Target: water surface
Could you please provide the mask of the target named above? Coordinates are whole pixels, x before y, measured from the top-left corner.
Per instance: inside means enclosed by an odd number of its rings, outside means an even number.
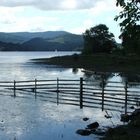
[[[47,58],[55,56],[70,55],[74,53],[79,53],[77,52],[0,52],[0,80],[24,80],[39,79],[50,79],[59,77],[68,78],[78,78],[84,74],[80,71],[76,74],[72,73],[72,69],[56,67],[57,66],[40,65],[35,65],[34,63],[30,63],[30,59],[39,58]]]
[[[29,98],[25,98],[19,97],[15,98],[8,96],[0,96],[0,140],[47,140],[45,139],[54,140],[95,140],[100,138],[95,135],[85,136],[85,137],[78,135],[75,133],[77,129],[83,129],[89,124],[93,122],[98,121],[100,125],[100,128],[105,129],[109,126],[120,124],[120,116],[121,112],[117,112],[107,111],[112,117],[111,119],[107,119],[104,117],[106,113],[105,111],[101,111],[101,109],[87,108],[79,109],[79,106],[63,105],[58,105],[38,99],[36,99],[33,97]],[[84,72],[80,69],[73,70],[72,68],[63,68],[61,67],[30,63],[30,59],[37,58],[48,58],[53,56],[70,55],[76,52],[0,52],[0,81],[26,80],[41,79],[54,79],[58,78],[69,79],[78,79],[82,77],[90,83],[93,81],[97,81],[101,80],[101,74]],[[139,79],[139,75],[134,78],[128,76],[121,73],[106,73],[105,75],[106,85],[108,80],[112,81],[125,82],[126,79],[131,81],[133,79]],[[84,117],[88,117],[90,121],[84,122],[83,120]],[[100,87],[100,83],[97,83],[96,87]]]

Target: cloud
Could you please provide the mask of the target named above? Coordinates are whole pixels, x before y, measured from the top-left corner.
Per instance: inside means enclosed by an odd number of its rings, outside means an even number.
[[[97,2],[102,1],[104,0],[0,0],[0,6],[10,7],[27,6],[31,6],[44,10],[61,10],[78,9],[88,9],[93,8],[96,4]]]
[[[37,0],[26,0],[22,1],[16,0],[1,0],[0,2],[0,6],[10,7],[14,7],[23,6],[35,4]]]
[[[120,10],[116,7],[116,1],[109,2],[111,1],[109,0],[105,0],[107,1],[98,1],[95,6],[94,8],[89,9],[89,14],[91,14],[91,13],[95,16],[100,16],[98,15],[104,14],[108,12],[114,12],[115,11],[116,12]]]
[[[50,30],[61,30],[62,28],[62,26],[61,28],[59,24],[59,26],[53,25],[53,23],[57,23],[58,21],[58,17],[44,16],[35,16],[29,17],[31,16],[27,17],[25,16],[17,17],[15,14],[16,11],[12,11],[9,8],[9,11],[11,11],[10,15],[9,15],[7,11],[3,12],[5,11],[0,10],[1,11],[0,16],[1,17],[0,20],[0,32],[14,32],[29,31],[34,32]],[[6,16],[3,16],[4,15]]]

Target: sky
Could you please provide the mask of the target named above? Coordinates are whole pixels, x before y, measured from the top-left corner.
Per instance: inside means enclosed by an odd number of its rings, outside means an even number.
[[[61,30],[66,31],[77,34],[81,34],[85,32],[85,30],[95,26],[99,24],[105,24],[109,27],[109,31],[113,33],[115,36],[116,41],[119,42],[118,36],[120,35],[120,31],[119,22],[114,21],[114,17],[118,14],[120,9],[116,7],[116,3],[115,5],[116,0],[0,0],[0,32],[22,32],[26,31],[30,32],[57,31]]]

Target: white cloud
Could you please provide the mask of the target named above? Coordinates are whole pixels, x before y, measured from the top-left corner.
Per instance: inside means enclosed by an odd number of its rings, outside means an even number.
[[[86,9],[93,8],[96,4],[97,2],[102,1],[104,0],[50,0],[52,1],[48,0],[1,0],[0,2],[0,6],[10,7],[27,6],[33,6],[43,10],[59,10],[76,9]]]
[[[70,0],[72,1],[68,0],[64,0],[66,1],[63,1],[61,5],[63,7],[61,8],[71,9],[75,9],[77,5],[75,0]]]
[[[22,16],[20,17],[16,17],[15,13],[17,12],[15,11],[10,11],[10,10],[9,8],[10,13],[9,15],[7,11],[3,11],[1,8],[0,13],[0,31],[3,32],[11,32],[28,31],[45,31],[47,28],[49,31],[49,26],[45,26],[49,23],[57,22],[58,18],[57,17],[41,16],[26,17]],[[56,27],[57,29],[59,28],[57,27]],[[50,29],[52,29],[51,27]]]
[[[36,0],[26,0],[20,1],[22,0],[18,1],[20,0],[1,0],[0,3],[1,6],[10,7],[15,7],[20,6],[31,5],[36,3]]]
[[[17,8],[17,7],[13,9],[14,8],[5,7],[1,7],[0,10],[0,18],[1,16],[0,20],[0,24],[8,24],[6,25],[10,24],[8,25],[15,23],[17,18],[16,19],[15,13],[18,12],[22,11],[24,9],[20,8]],[[1,30],[3,30],[2,27]]]
[[[115,2],[116,4],[116,1],[112,1],[112,3],[110,0],[106,0],[104,1],[98,1],[95,6],[94,8],[89,9],[89,14],[91,14],[91,13],[95,16],[99,16],[101,14],[108,12],[118,11],[120,9],[117,8]]]
[[[8,15],[9,14],[10,15],[17,12],[23,12],[24,11],[24,7],[16,7],[14,8],[1,6],[0,9],[0,14],[2,15],[3,14],[7,14]]]

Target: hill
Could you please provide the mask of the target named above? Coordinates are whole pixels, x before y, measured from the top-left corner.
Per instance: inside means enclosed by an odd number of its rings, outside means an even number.
[[[18,32],[8,33],[0,32],[0,41],[8,43],[10,42],[11,43],[22,43],[28,41],[33,38],[38,38],[36,37],[45,38],[43,39],[48,38],[52,38],[67,34],[71,34],[70,33],[63,31],[47,31],[45,32]]]
[[[63,31],[49,31],[47,32],[41,32],[31,33],[27,32],[11,33],[0,33],[0,50],[3,51],[52,51],[56,50],[61,51],[72,51],[81,50],[83,47],[83,39],[82,35],[77,35],[73,34]]]
[[[1,42],[0,40],[0,51],[18,51],[20,47],[20,44],[9,43]]]
[[[38,51],[38,50],[41,51],[52,51],[56,50],[61,51],[69,51],[74,50],[72,51],[81,50],[83,47],[83,40],[82,36],[78,35],[70,34],[67,34],[53,38],[48,39],[47,37],[47,39],[39,38],[34,38],[28,41],[23,43],[22,46],[23,49]]]

